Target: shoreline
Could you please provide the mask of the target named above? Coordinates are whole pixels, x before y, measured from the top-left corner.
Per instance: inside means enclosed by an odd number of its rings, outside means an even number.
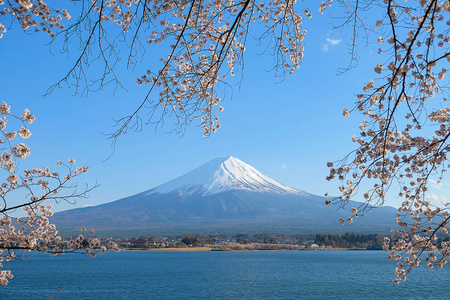
[[[151,248],[147,249],[141,248],[134,249],[130,248],[124,249],[120,249],[120,251],[171,251],[192,252],[196,252],[219,251],[361,251],[365,250],[370,251],[383,251],[381,250],[371,250],[360,248],[343,248],[321,249],[300,249],[296,250],[290,249],[228,249],[215,248],[205,247],[190,247],[186,248]]]
[[[187,248],[157,248],[143,249],[143,251],[178,251],[193,252],[212,251],[213,248],[207,247],[189,247]]]

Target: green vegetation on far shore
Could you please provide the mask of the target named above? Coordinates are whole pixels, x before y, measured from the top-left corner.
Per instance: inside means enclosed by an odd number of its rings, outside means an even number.
[[[125,239],[119,239],[120,248],[128,250],[150,250],[195,251],[210,251],[255,250],[331,250],[354,249],[361,249],[380,250],[383,239],[383,236],[376,234],[370,234],[366,235],[362,234],[348,233],[340,235],[338,234],[289,234],[281,235],[265,233],[259,234],[243,234],[229,235],[225,234],[209,235],[196,234],[180,235],[167,237],[149,236],[142,236],[137,238]]]

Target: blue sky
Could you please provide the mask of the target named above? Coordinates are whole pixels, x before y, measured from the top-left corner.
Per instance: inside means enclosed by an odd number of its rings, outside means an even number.
[[[91,192],[89,199],[79,199],[75,205],[61,204],[55,207],[56,211],[113,201],[154,187],[187,172],[216,157],[232,155],[251,165],[267,175],[287,185],[316,194],[338,194],[339,181],[326,182],[327,171],[326,162],[338,160],[354,148],[351,136],[358,133],[358,126],[362,119],[357,114],[345,119],[342,115],[342,109],[352,107],[364,84],[374,76],[373,69],[379,59],[376,54],[376,36],[372,35],[372,44],[361,43],[359,50],[360,60],[357,68],[337,77],[337,70],[348,65],[350,58],[347,52],[350,41],[349,35],[331,32],[332,17],[316,14],[306,22],[305,53],[301,69],[281,82],[270,73],[272,58],[257,48],[254,40],[248,39],[243,82],[233,87],[233,97],[222,102],[224,110],[220,115],[222,129],[208,138],[202,138],[202,128],[192,124],[183,135],[168,133],[172,128],[169,120],[164,128],[148,126],[140,133],[130,133],[120,138],[113,156],[105,161],[112,152],[111,144],[104,134],[113,132],[114,120],[132,111],[146,93],[146,89],[137,85],[134,80],[146,69],[145,65],[121,73],[128,91],[119,90],[114,93],[112,87],[82,97],[74,94],[74,88],[61,88],[46,98],[42,97],[48,87],[59,79],[72,65],[76,55],[66,56],[53,47],[52,54],[47,46],[48,38],[45,34],[25,35],[17,25],[9,29],[0,42],[1,89],[0,100],[8,103],[18,115],[26,107],[38,118],[30,128],[32,136],[27,142],[33,153],[22,166],[56,166],[56,161],[74,157],[77,163],[90,166],[90,172],[77,180],[80,185],[97,183],[101,185]],[[431,191],[439,199],[444,199],[447,190],[445,186]],[[157,48],[151,53],[164,53],[165,49]],[[396,205],[398,199],[389,203]]]

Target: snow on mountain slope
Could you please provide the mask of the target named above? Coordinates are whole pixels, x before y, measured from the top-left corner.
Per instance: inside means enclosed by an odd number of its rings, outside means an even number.
[[[205,196],[214,194],[229,190],[243,190],[255,192],[265,192],[281,194],[301,194],[307,197],[308,193],[286,186],[274,180],[263,174],[251,166],[234,157],[230,156],[229,157],[217,158],[184,175],[174,179],[149,191],[149,194],[156,193],[166,194],[174,192],[186,195],[200,194]]]

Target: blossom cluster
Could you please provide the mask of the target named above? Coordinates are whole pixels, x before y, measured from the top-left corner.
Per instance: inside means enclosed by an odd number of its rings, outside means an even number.
[[[4,146],[0,155],[0,168],[3,172],[4,181],[0,186],[0,285],[7,285],[13,274],[8,270],[1,270],[3,263],[16,258],[16,250],[22,251],[33,251],[48,252],[54,255],[81,250],[94,256],[98,253],[104,253],[107,249],[118,250],[117,245],[110,243],[102,246],[97,238],[86,238],[87,244],[82,242],[86,239],[81,235],[75,239],[63,243],[55,225],[51,223],[49,218],[53,215],[51,204],[45,204],[44,201],[51,201],[56,202],[84,196],[87,191],[77,192],[76,185],[69,183],[73,178],[88,172],[89,168],[85,166],[75,167],[75,160],[70,158],[66,164],[58,161],[57,165],[65,170],[65,174],[53,171],[49,167],[41,168],[26,169],[20,172],[16,159],[24,159],[30,155],[30,150],[25,144],[20,142],[15,145],[13,143],[16,138],[26,139],[32,134],[26,126],[32,124],[35,118],[26,108],[20,117],[10,114],[10,106],[3,101],[0,105],[0,144]],[[8,194],[19,189],[25,191],[27,195],[20,203]],[[12,217],[10,213],[22,209],[27,214],[24,218]],[[18,121],[21,125],[20,129],[16,131],[8,129],[12,126],[9,122]]]
[[[64,19],[70,19],[70,14],[65,9],[61,11],[59,10],[52,10],[43,0],[15,0],[14,2],[8,1],[0,0],[0,19],[6,15],[8,15],[16,19],[20,24],[23,30],[27,30],[33,28],[35,32],[43,31],[50,35],[52,38],[56,38],[55,30],[59,29],[63,30],[65,27],[60,23]],[[5,28],[0,22],[0,32],[6,32]],[[0,38],[3,36],[0,33]]]
[[[349,116],[351,111],[359,111],[366,118],[359,126],[360,134],[352,136],[352,141],[357,144],[357,150],[343,160],[336,163],[327,163],[330,170],[327,180],[336,178],[343,183],[340,188],[341,196],[328,202],[340,203],[343,207],[355,195],[362,182],[374,182],[373,188],[363,194],[365,201],[358,209],[363,210],[384,204],[389,190],[393,193],[394,186],[399,186],[398,196],[404,200],[397,213],[396,219],[400,229],[393,233],[392,239],[385,239],[385,250],[390,252],[388,259],[403,260],[397,264],[395,284],[404,280],[411,269],[417,267],[422,260],[421,253],[427,253],[426,261],[428,268],[442,268],[447,262],[449,255],[449,246],[447,242],[441,242],[437,237],[448,237],[449,203],[433,204],[426,197],[430,180],[435,179],[441,181],[448,167],[447,154],[450,150],[450,111],[446,105],[446,88],[449,82],[444,80],[450,59],[448,30],[450,7],[450,3],[431,0],[417,1],[384,1],[388,13],[385,19],[376,21],[375,28],[379,27],[379,32],[384,35],[377,38],[380,48],[378,53],[391,58],[385,62],[379,62],[374,68],[375,78],[371,79],[362,87],[363,92],[357,95],[358,101],[352,110],[344,109],[344,116]]]
[[[0,22],[0,40],[3,36],[3,33],[7,32],[6,31],[6,29]]]

